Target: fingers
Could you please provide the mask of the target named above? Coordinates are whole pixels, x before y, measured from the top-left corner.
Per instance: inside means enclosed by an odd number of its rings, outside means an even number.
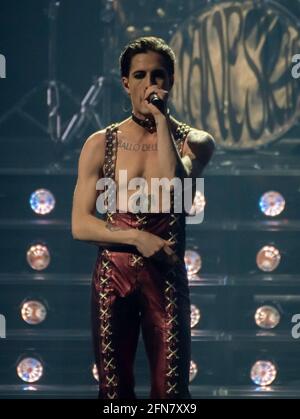
[[[175,254],[174,253],[174,251],[167,245],[166,244],[163,248],[164,252],[169,255]]]
[[[152,114],[156,114],[160,113],[160,112],[157,107],[152,104],[149,102],[147,101],[149,100],[144,100],[144,103],[149,110]]]
[[[163,247],[152,255],[153,260],[163,263],[165,263],[168,265],[174,265],[180,261],[179,257],[176,254],[170,247],[169,243],[167,242]]]
[[[167,96],[169,92],[163,89],[159,88],[159,86],[157,85],[151,85],[150,87],[146,89],[145,94],[145,100],[147,100],[151,94],[152,93],[156,93],[160,99],[164,100],[166,96]]]
[[[155,92],[156,94],[159,89],[159,86],[157,85],[152,85],[146,89],[145,92],[145,99],[149,97],[151,93],[154,93]]]
[[[175,263],[179,262],[179,258],[173,250],[167,245],[165,245],[163,249],[166,254],[168,258],[168,262],[172,264],[177,264]]]
[[[175,241],[173,240],[165,240],[165,245],[170,246],[171,246],[175,245]]]

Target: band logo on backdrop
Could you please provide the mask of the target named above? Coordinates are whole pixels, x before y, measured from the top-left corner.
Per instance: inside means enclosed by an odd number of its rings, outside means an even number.
[[[177,59],[176,69],[177,75],[171,97],[171,102],[178,117],[184,119],[189,124],[210,132],[221,147],[228,149],[250,149],[257,148],[273,141],[283,135],[297,120],[300,108],[299,93],[300,86],[296,79],[291,76],[292,60],[296,53],[300,51],[300,34],[296,19],[288,11],[275,2],[254,2],[249,0],[241,3],[230,1],[210,6],[184,21],[174,34],[170,43],[175,52]]]

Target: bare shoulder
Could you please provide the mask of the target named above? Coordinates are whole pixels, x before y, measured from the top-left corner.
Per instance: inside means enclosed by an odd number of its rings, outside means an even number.
[[[193,160],[200,162],[203,167],[208,163],[212,156],[214,152],[216,146],[214,138],[207,131],[201,130],[195,128],[191,128],[185,140],[183,147],[183,156],[187,155]]]
[[[185,139],[185,146],[186,146],[190,143],[197,143],[197,144],[201,143],[204,145],[213,149],[215,148],[215,141],[212,135],[207,132],[208,131],[200,130],[198,129],[193,127],[189,127],[190,129]],[[174,130],[174,132],[183,124],[172,116],[171,118],[171,122]]]
[[[105,146],[105,137],[106,129],[103,129],[92,134],[87,138],[83,145],[82,150],[86,150],[92,152],[102,148]]]
[[[187,141],[188,145],[195,143],[198,144],[202,144],[204,147],[211,148],[213,151],[216,145],[213,136],[206,131],[204,130],[200,130],[192,127],[189,132],[187,136]]]
[[[79,173],[92,173],[96,172],[101,173],[104,162],[105,150],[105,137],[106,129],[104,129],[94,133],[87,138],[82,147],[79,159]]]
[[[83,145],[82,150],[82,152],[90,154],[97,153],[98,156],[100,151],[100,153],[104,154],[105,149],[106,137],[106,133],[107,129],[112,125],[107,126],[107,127],[92,134],[88,137]],[[128,123],[129,118],[125,120],[117,123],[116,124],[118,128],[126,128]]]
[[[105,156],[106,136],[107,129],[112,125],[110,125],[105,128],[101,130],[95,132],[88,137],[84,143],[80,153],[79,164],[79,172],[89,173],[93,173],[97,172],[101,174],[103,168]],[[118,128],[126,126],[127,120],[125,120],[116,124]]]

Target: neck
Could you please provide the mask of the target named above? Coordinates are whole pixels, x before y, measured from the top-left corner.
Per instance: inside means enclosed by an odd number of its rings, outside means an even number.
[[[146,117],[143,119],[139,117],[133,112],[132,113],[132,120],[139,125],[152,134],[152,133],[156,132],[156,124],[154,119],[152,115],[150,115]]]

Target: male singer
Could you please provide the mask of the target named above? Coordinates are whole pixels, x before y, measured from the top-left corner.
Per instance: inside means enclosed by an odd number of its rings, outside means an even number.
[[[189,378],[191,341],[190,330],[190,303],[188,282],[184,260],[185,244],[185,212],[174,213],[174,189],[170,193],[170,211],[162,211],[161,189],[159,194],[149,193],[151,180],[156,178],[169,180],[200,177],[203,169],[210,159],[214,150],[214,140],[207,132],[195,129],[177,121],[168,112],[168,95],[174,83],[174,52],[162,39],[154,37],[144,37],[135,40],[126,46],[120,57],[120,68],[123,87],[131,99],[132,115],[125,120],[93,134],[84,144],[79,161],[78,178],[74,194],[72,217],[72,232],[74,239],[95,243],[100,247],[93,275],[92,290],[92,325],[96,363],[99,375],[99,397],[106,399],[135,399],[133,367],[140,329],[141,328],[151,374],[151,399],[190,399]],[[103,220],[95,215],[99,194],[95,186],[100,178],[110,178],[115,181],[118,193],[124,185],[123,172],[126,171],[128,184],[133,178],[142,178],[149,188],[141,187],[138,194],[139,203],[147,203],[147,208],[153,208],[158,203],[157,211],[135,211],[137,203],[137,191],[128,189],[128,202],[117,200],[116,211],[107,211]]]

